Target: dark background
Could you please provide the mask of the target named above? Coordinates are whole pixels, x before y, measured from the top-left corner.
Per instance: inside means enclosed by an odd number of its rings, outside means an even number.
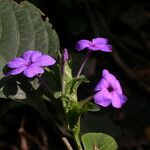
[[[113,136],[117,140],[120,150],[150,150],[150,68],[150,37],[149,33],[150,19],[150,2],[146,0],[71,0],[29,0],[43,11],[53,25],[53,28],[57,31],[61,45],[61,49],[68,48],[70,55],[74,62],[74,73],[76,74],[81,62],[82,57],[85,55],[85,52],[77,53],[75,49],[75,43],[81,39],[91,39],[97,37],[104,37],[108,38],[113,47],[113,51],[111,54],[99,52],[94,53],[83,71],[91,81],[91,83],[82,85],[79,89],[79,97],[85,98],[91,94],[93,88],[100,78],[102,69],[107,68],[120,80],[124,93],[128,99],[127,103],[120,109],[115,109],[111,107],[106,108],[102,108],[100,112],[96,113],[86,113],[82,119],[82,127],[81,134],[85,133],[89,131],[94,131],[106,133]],[[25,122],[25,127],[29,134],[37,138],[47,137],[51,149],[64,149],[62,144],[55,134],[53,130],[38,112],[36,112],[33,108],[14,102],[4,102],[0,103],[0,149],[15,149],[20,142],[20,136],[18,130],[20,127],[22,122]],[[28,143],[31,149],[40,149],[37,141],[33,140],[29,138]],[[38,135],[44,132],[45,136],[38,137],[40,136]],[[43,131],[39,133],[39,129]]]

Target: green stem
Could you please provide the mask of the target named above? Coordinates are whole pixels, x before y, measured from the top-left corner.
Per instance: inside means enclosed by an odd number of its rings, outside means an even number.
[[[82,148],[80,140],[78,135],[74,135],[74,139],[76,143],[78,149],[76,150],[83,150],[83,148]]]
[[[80,107],[81,107],[92,99],[93,99],[94,95],[92,95],[88,97],[80,102]]]
[[[76,128],[73,133],[74,139],[76,143],[78,149],[76,150],[83,150],[80,140],[79,134],[80,132],[80,117],[81,119],[80,115],[77,123]]]
[[[62,62],[61,71],[61,76],[62,90],[63,95],[65,92],[64,78],[65,70],[65,66],[66,62]]]
[[[83,59],[82,63],[81,64],[80,68],[77,74],[77,77],[79,77],[82,72],[83,69],[91,53],[91,51],[88,51]]]

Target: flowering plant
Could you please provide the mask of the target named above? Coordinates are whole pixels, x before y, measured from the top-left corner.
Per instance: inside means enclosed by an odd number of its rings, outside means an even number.
[[[113,74],[111,74],[106,68],[102,72],[102,77],[98,83],[93,90],[93,94],[85,99],[80,100],[78,96],[78,88],[81,83],[85,82],[89,82],[86,76],[81,73],[83,69],[85,64],[93,51],[112,52],[112,46],[108,44],[108,40],[104,38],[95,38],[91,40],[81,40],[77,42],[76,46],[76,50],[79,51],[86,49],[88,50],[76,76],[73,76],[72,72],[72,68],[71,64],[72,62],[69,58],[68,50],[64,48],[63,52],[57,51],[58,57],[51,52],[54,56],[49,55],[49,52],[43,52],[44,48],[36,50],[33,49],[29,50],[25,50],[27,42],[32,48],[33,43],[36,45],[37,38],[32,44],[28,38],[23,38],[27,40],[25,44],[21,41],[20,48],[18,45],[18,49],[16,52],[16,46],[12,49],[17,53],[18,51],[20,55],[18,55],[13,58],[10,56],[10,52],[13,56],[13,54],[9,48],[7,57],[5,50],[1,51],[0,49],[0,58],[1,70],[3,70],[4,74],[0,73],[1,77],[0,84],[0,94],[1,98],[16,100],[32,106],[42,114],[49,122],[57,132],[60,137],[66,146],[67,150],[73,150],[73,146],[69,139],[72,138],[75,144],[75,149],[80,150],[117,150],[117,145],[114,139],[106,134],[100,133],[87,133],[81,136],[80,129],[80,121],[81,117],[85,112],[92,111],[100,111],[99,106],[106,107],[111,104],[114,108],[121,108],[124,103],[126,102],[126,98],[123,94],[121,86],[119,82]],[[17,4],[13,2],[13,7],[19,7],[19,11],[25,11],[26,8],[29,12],[33,10],[35,14],[29,17],[38,17],[41,12],[27,2],[23,2],[21,7]],[[58,111],[62,112],[63,120],[61,126],[55,117],[47,109],[45,101],[52,104],[53,107]],[[49,22],[44,22],[45,30],[50,32],[55,38],[54,38],[53,44],[59,42],[55,32],[51,28],[48,23]],[[12,5],[11,2],[6,0],[5,2],[0,0],[0,5],[6,2],[7,5]],[[38,20],[33,18],[33,24],[36,26],[35,20]],[[58,46],[55,45],[54,48],[56,52]],[[48,47],[50,44],[46,40]],[[6,48],[4,43],[3,48]],[[43,33],[43,38],[45,35]],[[33,33],[37,33],[37,31]],[[40,34],[40,38],[42,37]],[[4,58],[6,58],[6,62]]]
[[[97,85],[95,89],[96,93],[88,98],[79,101],[77,94],[77,90],[79,85],[83,82],[89,82],[84,75],[81,75],[83,68],[88,57],[86,55],[86,58],[82,64],[76,77],[73,77],[72,73],[72,69],[69,64],[70,62],[67,49],[64,49],[62,54],[59,55],[60,63],[57,68],[60,73],[61,84],[61,88],[57,91],[51,91],[48,84],[43,81],[44,75],[42,75],[44,72],[44,67],[50,75],[52,70],[47,66],[56,65],[56,60],[49,55],[43,54],[39,51],[35,50],[29,50],[24,53],[21,57],[14,58],[8,62],[7,67],[11,69],[6,75],[7,78],[12,78],[12,76],[21,74],[27,78],[29,78],[28,83],[32,79],[38,78],[41,85],[43,85],[46,90],[51,93],[51,95],[54,99],[59,99],[62,105],[64,111],[65,119],[65,123],[66,129],[68,133],[75,141],[77,149],[81,150],[83,149],[80,138],[80,119],[82,114],[92,109],[94,105],[91,101],[93,99],[96,104],[101,106],[106,107],[111,104],[116,108],[121,108],[127,98],[123,95],[121,87],[119,82],[114,75],[110,74],[108,70],[104,69],[102,73],[102,78]],[[95,50],[100,51],[111,52],[111,46],[107,44],[106,39],[102,38],[97,38],[92,40],[92,44],[87,40],[82,40],[77,43],[76,47],[77,51],[82,49],[87,48],[90,52]],[[82,141],[85,149],[88,149],[86,141],[87,136],[92,136],[87,134],[83,136]],[[68,149],[73,149],[65,136],[65,143]],[[98,145],[93,143],[93,148],[96,147],[102,149]],[[43,96],[46,93],[42,92]],[[50,76],[48,80],[51,80]],[[116,149],[116,146],[113,147]]]

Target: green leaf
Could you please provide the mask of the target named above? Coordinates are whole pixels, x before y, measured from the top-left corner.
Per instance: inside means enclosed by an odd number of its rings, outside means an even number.
[[[84,107],[81,108],[85,110],[82,110],[86,112],[87,111],[95,112],[100,111],[100,107],[97,105],[91,102],[87,102],[84,106]]]
[[[31,49],[34,50],[38,50],[44,53],[50,54],[51,56],[56,57],[56,53],[59,48],[59,42],[58,37],[55,31],[55,30],[52,29],[52,25],[49,22],[47,17],[45,21],[42,20],[42,15],[44,15],[40,10],[32,4],[26,1],[25,1],[20,4],[17,3],[11,0],[0,0],[0,82],[0,97],[6,98],[7,96],[4,92],[5,87],[1,83],[7,82],[6,78],[4,78],[4,67],[7,63],[9,61],[13,58],[22,55],[22,53],[26,51]],[[11,95],[13,99],[18,99],[18,95],[21,99],[20,94],[20,90],[18,87],[18,91],[16,91],[15,95]],[[38,87],[37,82],[34,86]],[[21,97],[25,99],[25,96]]]
[[[0,82],[0,94],[1,98],[5,98],[16,99],[26,99],[26,94],[24,90],[22,89],[21,89],[20,85],[22,85],[18,82],[20,81],[15,78],[5,77],[1,79]],[[26,85],[28,88],[29,83],[28,85]]]
[[[6,65],[6,61],[0,54],[0,79],[3,75],[3,67],[1,67]]]
[[[32,4],[26,1],[23,1],[21,4],[29,13],[31,17],[35,32],[34,31],[35,37],[35,49],[41,50],[46,53],[48,53],[54,56],[56,55],[56,51],[60,48],[59,43],[58,37],[55,31],[55,30],[52,29],[52,25],[48,22],[49,21],[47,17],[46,20],[46,21],[43,21],[41,17],[41,15],[45,15],[41,12],[41,10],[36,7]]]
[[[65,64],[65,68],[63,69],[65,69],[64,74],[64,85],[66,86],[73,78],[71,67],[70,67],[72,62],[70,60],[69,62],[65,62],[64,66]]]
[[[116,142],[111,136],[101,133],[86,133],[88,134],[84,134],[82,137],[82,139],[83,145],[85,150],[117,150],[118,147]]]
[[[60,92],[55,92],[54,97],[57,99],[61,97],[62,96],[62,92],[58,91]]]
[[[58,127],[62,132],[64,132],[63,128],[58,125],[54,118],[55,116],[51,115],[43,98],[40,90],[39,83],[37,79],[28,79],[20,75],[16,76],[8,77],[4,77],[4,67],[13,57],[21,56],[24,51],[29,50],[38,50],[44,53],[50,54],[51,56],[56,57],[58,53],[56,53],[59,48],[59,41],[56,32],[52,29],[52,25],[49,22],[47,17],[44,22],[42,18],[43,13],[39,9],[29,2],[25,1],[19,4],[11,0],[0,0],[0,98],[9,98],[13,100],[21,102],[25,104],[30,105],[33,107],[45,117],[54,128]]]
[[[45,27],[47,31],[50,36],[49,37],[49,46],[48,53],[52,55],[50,56],[54,56],[53,57],[57,55],[57,50],[61,49],[60,48],[59,39],[55,30],[52,30],[52,26],[49,22],[49,20],[50,19],[46,18],[45,25]]]
[[[85,76],[81,75],[83,76],[73,78],[66,84],[65,89],[65,94],[69,96],[68,97],[70,98],[70,100],[77,102],[77,89],[79,85],[83,82],[88,82],[88,81]]]

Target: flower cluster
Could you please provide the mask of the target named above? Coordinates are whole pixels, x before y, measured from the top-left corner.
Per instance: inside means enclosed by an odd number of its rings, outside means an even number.
[[[34,77],[45,72],[43,67],[51,66],[51,65],[55,64],[56,61],[50,56],[42,53],[36,50],[28,50],[20,57],[15,58],[9,62],[8,62],[7,66],[12,69],[8,74],[9,75],[17,75],[21,73],[27,77],[30,78]],[[121,108],[122,106],[126,101],[126,96],[123,95],[122,89],[119,82],[113,74],[109,73],[109,71],[105,69],[102,73],[102,78],[99,82],[94,90],[95,90],[94,101],[95,103],[104,107],[108,107],[111,103],[113,107],[117,108]],[[84,49],[88,49],[90,51],[99,51],[110,52],[112,51],[112,47],[108,44],[108,40],[104,38],[96,38],[91,41],[87,40],[81,40],[77,42],[76,47],[77,50],[80,51]],[[68,54],[67,49],[64,49],[63,56],[63,60],[65,63],[68,59]],[[82,69],[79,70],[82,71]]]
[[[122,90],[122,89],[119,82],[114,75],[112,75],[109,71],[105,69],[102,73],[103,78],[100,80],[95,89],[96,93],[94,96],[94,99],[95,103],[104,107],[108,107],[111,103],[113,107],[117,108],[121,108],[122,106],[126,101],[126,96],[123,95]],[[111,52],[112,50],[112,46],[108,44],[108,40],[104,38],[96,38],[91,41],[87,40],[81,40],[77,42],[76,47],[77,50],[80,51],[86,48],[91,51],[98,51]]]

